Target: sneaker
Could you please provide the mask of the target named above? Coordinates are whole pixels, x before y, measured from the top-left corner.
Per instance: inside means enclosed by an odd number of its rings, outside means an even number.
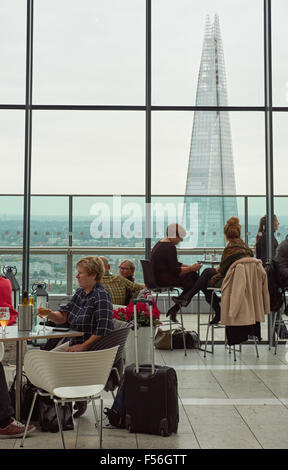
[[[21,437],[24,435],[25,427],[26,426],[17,421],[13,418],[11,418],[9,425],[4,428],[0,428],[0,439],[12,438],[16,438]],[[36,427],[33,425],[29,425],[28,428],[27,433],[26,435],[36,430]]]

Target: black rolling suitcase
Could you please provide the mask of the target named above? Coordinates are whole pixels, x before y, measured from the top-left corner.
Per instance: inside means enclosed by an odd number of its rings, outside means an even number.
[[[127,429],[131,432],[154,434],[165,436],[169,436],[172,432],[176,433],[178,428],[179,416],[177,385],[177,375],[173,368],[165,366],[155,366],[154,359],[154,345],[152,317],[152,299],[141,300],[139,298],[138,301],[149,303],[150,317],[152,359],[152,364],[143,364],[139,366],[138,362],[137,339],[137,329],[136,308],[137,300],[133,300],[134,308],[136,364],[133,364],[126,367],[124,380],[126,416],[125,420]]]

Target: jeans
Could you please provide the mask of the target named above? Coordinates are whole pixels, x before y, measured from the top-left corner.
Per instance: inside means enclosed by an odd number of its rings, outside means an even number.
[[[1,362],[0,363],[0,421],[4,420],[9,417],[14,415],[14,411],[11,405],[10,397],[9,394],[6,380],[3,366]]]

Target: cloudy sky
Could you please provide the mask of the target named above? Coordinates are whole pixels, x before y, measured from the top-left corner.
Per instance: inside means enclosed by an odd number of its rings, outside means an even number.
[[[145,105],[145,0],[139,0],[46,0],[35,0],[34,23],[33,103],[45,105]],[[227,79],[229,106],[264,106],[263,35],[263,0],[152,0],[152,105],[194,105],[203,40],[206,15],[219,15],[224,51]],[[32,192],[42,194],[143,194],[145,189],[145,113],[141,111],[40,111],[33,111],[32,176]],[[184,194],[194,112],[159,111],[152,114],[152,194]],[[25,29],[26,9],[24,0],[0,0],[0,103],[5,104],[25,104]],[[265,194],[265,162],[264,115],[260,112],[231,112],[230,116],[237,194]],[[24,143],[24,110],[0,110],[0,158],[6,174],[1,183],[1,193],[21,193],[23,189]],[[288,106],[288,72],[286,23],[288,8],[286,0],[273,0],[273,105]],[[287,194],[286,131],[288,125],[288,113],[278,113],[274,118],[275,194]]]

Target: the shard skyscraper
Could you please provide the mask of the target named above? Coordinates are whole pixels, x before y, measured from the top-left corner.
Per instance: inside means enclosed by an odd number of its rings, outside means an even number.
[[[228,111],[195,111],[192,133],[185,194],[185,201],[188,207],[191,203],[198,204],[198,234],[196,246],[224,246],[223,228],[227,219],[232,216],[238,216],[236,197],[220,197],[220,195],[235,195],[236,193],[231,135]],[[198,79],[196,106],[228,106],[227,89],[224,56],[218,16],[215,14],[214,23],[210,22],[209,16],[207,16],[205,30],[204,42]],[[197,197],[197,195],[209,195],[214,197]]]

